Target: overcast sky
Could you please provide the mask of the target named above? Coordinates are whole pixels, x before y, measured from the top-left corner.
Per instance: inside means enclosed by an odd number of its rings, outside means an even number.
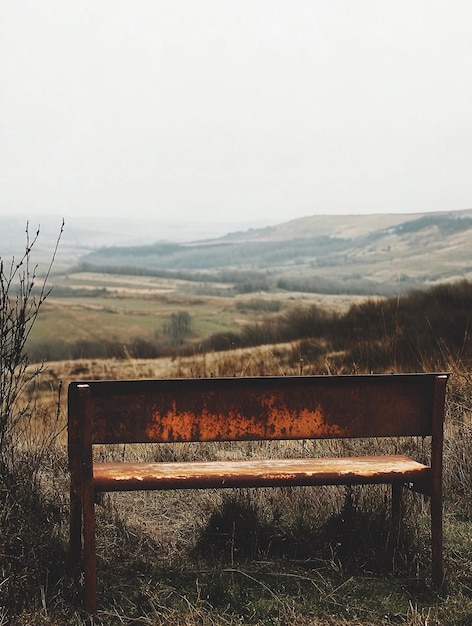
[[[472,208],[472,0],[0,0],[0,214],[112,215],[175,220],[234,221],[243,220],[282,221],[314,214],[456,210]]]

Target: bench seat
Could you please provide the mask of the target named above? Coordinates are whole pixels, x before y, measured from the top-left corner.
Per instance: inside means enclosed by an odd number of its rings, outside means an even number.
[[[116,491],[158,489],[230,488],[243,487],[321,485],[379,483],[390,484],[394,482],[403,483],[420,483],[430,477],[431,468],[403,455],[380,455],[376,456],[334,458],[310,458],[174,462],[103,462],[95,463],[93,467],[93,483],[96,491]]]

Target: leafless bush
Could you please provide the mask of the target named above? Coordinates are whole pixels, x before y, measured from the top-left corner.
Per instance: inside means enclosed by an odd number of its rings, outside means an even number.
[[[63,228],[62,226],[51,261],[41,285],[37,288],[37,266],[32,264],[32,250],[39,236],[39,228],[33,238],[30,237],[29,229],[27,224],[25,251],[18,261],[14,257],[9,265],[0,256],[0,467],[3,474],[10,467],[18,446],[27,432],[29,423],[34,412],[36,395],[35,388],[40,374],[43,368],[42,364],[32,369],[28,367],[29,361],[25,346],[40,310],[50,292],[48,281]]]
[[[0,530],[0,563],[2,578],[0,586],[0,603],[6,614],[37,597],[45,606],[48,584],[59,570],[54,565],[65,559],[54,530],[60,519],[60,501],[56,490],[48,496],[44,488],[47,468],[61,462],[61,457],[55,454],[55,442],[58,434],[57,423],[59,408],[53,416],[44,414],[36,404],[40,375],[43,370],[43,364],[30,368],[26,344],[40,310],[50,292],[48,281],[63,228],[63,224],[50,263],[43,278],[39,280],[36,266],[32,262],[32,251],[39,235],[39,229],[31,239],[27,225],[25,251],[19,260],[13,259],[9,264],[0,258]],[[58,475],[65,475],[63,466]]]

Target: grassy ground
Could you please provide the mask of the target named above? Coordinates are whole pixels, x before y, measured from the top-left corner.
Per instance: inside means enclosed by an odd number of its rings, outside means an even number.
[[[445,447],[445,550],[447,585],[437,594],[430,585],[429,518],[427,503],[416,495],[406,493],[401,537],[394,542],[390,532],[389,493],[383,487],[342,488],[193,491],[105,495],[97,509],[99,611],[94,624],[172,624],[181,625],[239,624],[348,625],[467,626],[472,624],[472,469],[472,385],[467,373],[455,371],[449,389]],[[81,624],[81,587],[68,566],[67,532],[68,487],[64,432],[51,450],[41,478],[41,497],[18,508],[21,499],[3,496],[3,516],[17,517],[22,537],[3,544],[2,555],[9,549],[17,560],[7,562],[3,555],[3,581],[0,587],[0,624]],[[41,409],[38,414],[46,431],[50,414],[57,414],[57,389],[72,379],[207,375],[299,373],[300,364],[293,357],[293,346],[271,347],[176,359],[138,361],[134,359],[51,363],[42,377]],[[196,453],[190,444],[174,448],[173,457],[188,458]],[[236,452],[227,443],[205,454],[230,455]],[[246,453],[264,454],[263,444],[254,444]],[[64,424],[64,397],[61,398],[58,429]],[[150,455],[144,446],[133,452],[127,447],[125,454]],[[311,452],[307,442],[295,454]]]

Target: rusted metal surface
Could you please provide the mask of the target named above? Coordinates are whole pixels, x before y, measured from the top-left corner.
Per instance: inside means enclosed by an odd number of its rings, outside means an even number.
[[[112,381],[89,382],[93,408],[93,443],[104,443],[249,440],[254,439],[288,439],[430,435],[432,430],[434,375],[407,375],[282,377],[215,379],[198,379],[118,382]],[[74,396],[74,387],[70,387],[70,394]]]
[[[157,489],[232,488],[237,487],[322,485],[406,482],[427,480],[430,476],[430,468],[403,455],[332,458],[273,459],[234,461],[131,463],[94,463],[94,488],[99,491],[115,491]]]

